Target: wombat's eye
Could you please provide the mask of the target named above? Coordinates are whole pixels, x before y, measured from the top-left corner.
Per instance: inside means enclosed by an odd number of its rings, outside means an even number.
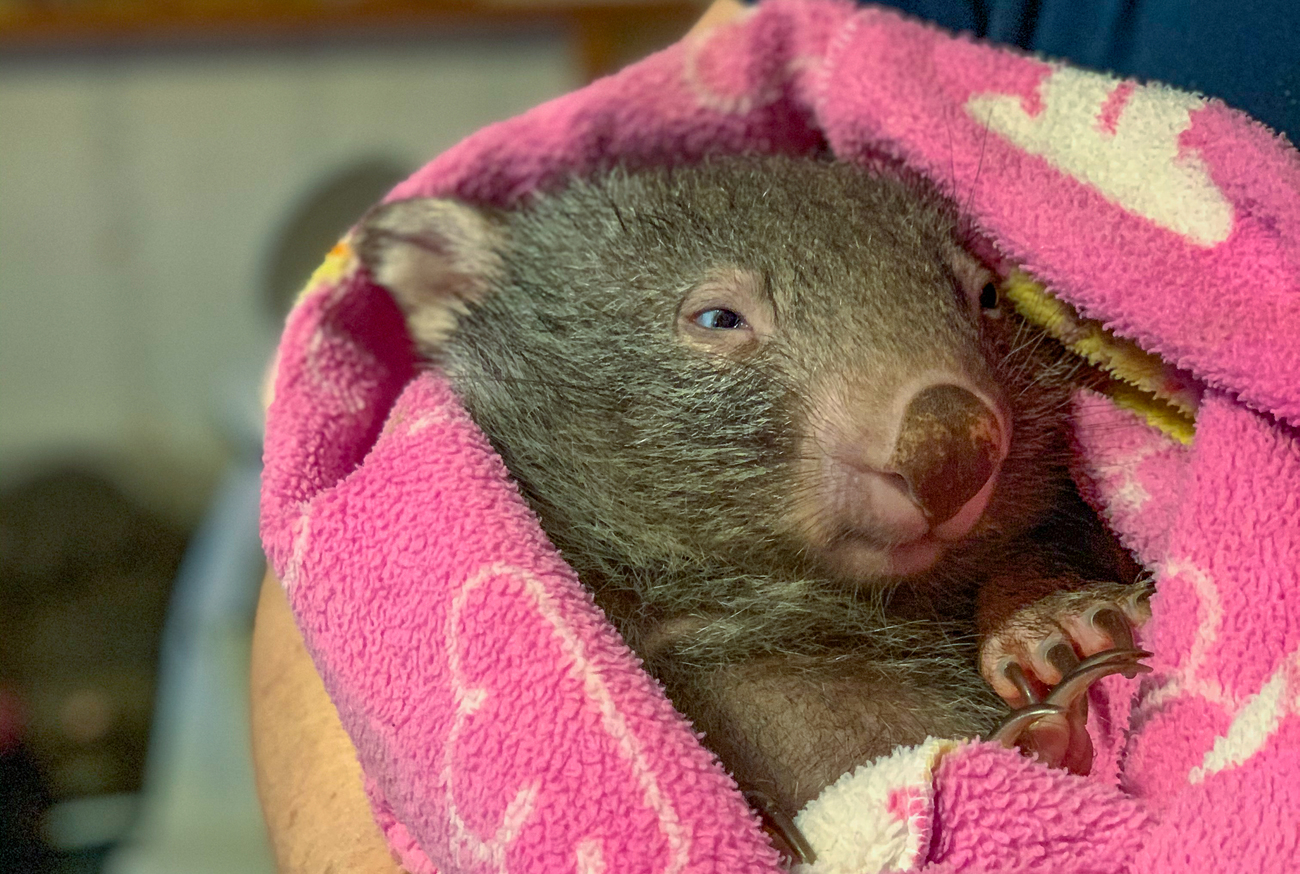
[[[982,309],[989,310],[997,308],[1000,301],[999,289],[995,282],[989,280],[982,288],[979,297],[979,304]]]
[[[725,330],[742,328],[747,327],[747,323],[743,316],[731,310],[723,308],[712,308],[696,314],[692,319],[696,324],[707,329]]]
[[[775,316],[771,294],[763,277],[751,270],[723,265],[709,269],[697,284],[685,293],[673,316],[673,333],[677,339],[697,352],[720,357],[742,358],[758,350],[775,327]]]

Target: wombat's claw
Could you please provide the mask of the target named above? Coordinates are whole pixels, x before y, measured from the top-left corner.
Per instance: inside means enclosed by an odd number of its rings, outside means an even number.
[[[1029,728],[1044,717],[1059,715],[1068,719],[1070,712],[1094,682],[1105,676],[1118,673],[1130,678],[1142,673],[1150,672],[1151,668],[1139,661],[1152,655],[1144,650],[1124,648],[1100,652],[1082,661],[1054,687],[1046,699],[1013,711],[989,738],[1010,749],[1021,744],[1022,737]]]
[[[1149,651],[1134,649],[1114,649],[1100,652],[1084,660],[1055,686],[1044,702],[1067,712],[1075,701],[1084,694],[1093,683],[1105,676],[1113,674],[1121,674],[1130,679],[1141,673],[1149,673],[1152,669],[1139,660],[1152,656]]]
[[[764,793],[756,790],[744,790],[742,794],[753,810],[758,813],[763,822],[764,831],[768,834],[779,853],[793,864],[813,864],[818,857],[791,817],[778,807],[774,801]]]

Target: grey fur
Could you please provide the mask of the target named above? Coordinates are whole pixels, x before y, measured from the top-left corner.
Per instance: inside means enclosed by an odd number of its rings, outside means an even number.
[[[993,563],[1044,550],[1041,531],[1055,507],[1079,504],[1065,469],[1067,442],[1063,411],[1073,371],[1058,349],[1007,312],[988,319],[972,311],[948,264],[958,229],[948,206],[913,182],[807,159],[728,159],[693,168],[607,175],[537,199],[515,213],[474,212],[496,228],[470,262],[501,267],[490,294],[448,302],[459,314],[450,337],[433,331],[421,351],[446,372],[520,485],[548,534],[652,673],[742,783],[761,789],[792,811],[844,771],[903,742],[986,731],[1004,710],[977,674],[974,595]],[[1014,437],[995,493],[979,527],[932,570],[908,580],[861,577],[830,565],[801,532],[796,516],[819,512],[798,463],[816,410],[811,387],[831,385],[869,410],[911,374],[940,365],[1004,396],[1014,418]],[[742,359],[712,356],[684,346],[673,330],[681,300],[710,270],[735,267],[758,274],[770,294],[777,328],[760,350]],[[402,236],[400,205],[376,212],[358,235],[358,250],[377,277]],[[415,322],[423,306],[393,290]]]

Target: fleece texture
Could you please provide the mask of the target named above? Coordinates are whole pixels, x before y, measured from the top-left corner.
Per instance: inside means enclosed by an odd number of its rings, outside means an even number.
[[[1069,309],[1062,330],[1091,356],[1107,338],[1132,346],[1109,354],[1116,376],[1141,370],[1136,389],[1173,408],[1182,431],[1091,392],[1076,397],[1077,474],[1088,496],[1156,578],[1154,617],[1142,636],[1155,672],[1140,681],[1108,678],[1091,691],[1090,728],[1098,754],[1090,777],[1073,776],[986,744],[945,739],[902,751],[845,777],[803,813],[826,872],[1281,872],[1295,869],[1300,799],[1300,155],[1283,139],[1224,104],[1157,85],[1123,81],[948,34],[888,12],[822,0],[771,0],[734,23],[676,45],[612,77],[474,135],[417,172],[390,196],[451,195],[508,208],[533,190],[608,166],[693,161],[715,153],[829,150],[846,162],[898,159],[936,181],[983,230],[1004,267],[1023,269]],[[313,657],[358,751],[374,812],[396,855],[411,872],[729,872],[778,872],[778,861],[732,782],[649,678],[548,543],[500,462],[438,374],[420,370],[397,308],[357,265],[345,239],[313,279],[285,329],[266,441],[262,534]]]

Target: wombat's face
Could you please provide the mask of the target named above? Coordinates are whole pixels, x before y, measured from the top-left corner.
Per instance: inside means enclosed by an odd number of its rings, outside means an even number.
[[[449,201],[410,200],[381,207],[360,228],[356,247],[375,278],[396,296],[422,349],[450,376],[567,557],[580,566],[655,569],[711,564],[735,568],[814,565],[854,581],[898,577],[927,571],[956,546],[1022,531],[1046,497],[1045,459],[1061,435],[1045,412],[1061,398],[1037,388],[1011,360],[1016,343],[989,273],[955,242],[953,223],[942,208],[899,182],[820,162],[770,159],[726,162],[667,173],[619,174],[573,187],[510,215],[492,214]]]

